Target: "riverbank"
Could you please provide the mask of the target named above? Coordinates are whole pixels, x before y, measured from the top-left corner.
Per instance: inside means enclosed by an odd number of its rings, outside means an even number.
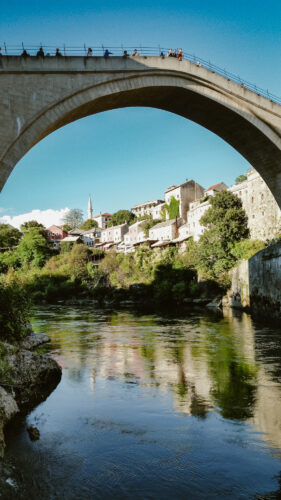
[[[43,334],[35,334],[30,327],[28,336],[23,340],[16,343],[0,342],[0,456],[3,456],[5,447],[4,430],[5,426],[19,413],[28,411],[46,399],[46,398],[54,389],[60,381],[62,370],[56,361],[49,354],[41,354],[35,351],[38,347],[49,342],[49,337]]]

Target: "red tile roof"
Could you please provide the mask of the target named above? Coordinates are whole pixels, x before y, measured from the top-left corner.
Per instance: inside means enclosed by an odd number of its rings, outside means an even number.
[[[213,190],[218,186],[223,183],[221,182],[218,183],[209,187],[206,191]]]
[[[112,214],[108,213],[101,213],[96,215],[92,218],[96,218],[100,216],[112,216]]]

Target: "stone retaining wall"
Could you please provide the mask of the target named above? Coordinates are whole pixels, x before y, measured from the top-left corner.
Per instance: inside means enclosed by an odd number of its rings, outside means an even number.
[[[231,271],[232,279],[232,285],[230,290],[227,295],[223,300],[223,305],[228,306],[242,308],[248,308],[259,315],[277,319],[281,318],[281,242],[268,247],[255,254],[250,260],[242,261],[238,267]]]

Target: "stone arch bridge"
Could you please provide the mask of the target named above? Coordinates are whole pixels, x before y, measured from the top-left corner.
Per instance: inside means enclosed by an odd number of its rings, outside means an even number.
[[[35,144],[55,130],[73,121],[86,116],[111,109],[134,106],[154,107],[176,113],[201,125],[218,135],[242,154],[264,179],[281,208],[281,106],[230,80],[204,67],[200,67],[189,61],[151,56],[127,57],[51,57],[39,58],[35,57],[4,56],[0,58],[0,190],[3,187],[9,175],[17,163]]]

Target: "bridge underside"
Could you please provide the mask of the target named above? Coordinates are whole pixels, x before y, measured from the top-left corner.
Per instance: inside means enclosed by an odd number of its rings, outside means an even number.
[[[0,71],[0,97],[1,115],[4,119],[0,125],[0,183],[1,189],[15,165],[33,145],[57,129],[80,118],[112,109],[137,106],[153,107],[175,113],[199,124],[221,137],[245,157],[264,179],[281,207],[281,106],[271,102],[204,68],[196,68],[193,64],[186,61],[179,67],[178,61],[163,61],[159,58],[154,58],[153,65],[146,61],[141,63],[123,61],[121,57],[105,70],[96,66],[105,62],[95,63],[95,71],[79,71],[63,67],[55,72],[48,68],[37,70],[32,68],[28,71],[20,66],[17,72],[11,72],[11,66],[6,71]],[[165,62],[168,68],[161,68]],[[155,59],[159,60],[158,68]]]

